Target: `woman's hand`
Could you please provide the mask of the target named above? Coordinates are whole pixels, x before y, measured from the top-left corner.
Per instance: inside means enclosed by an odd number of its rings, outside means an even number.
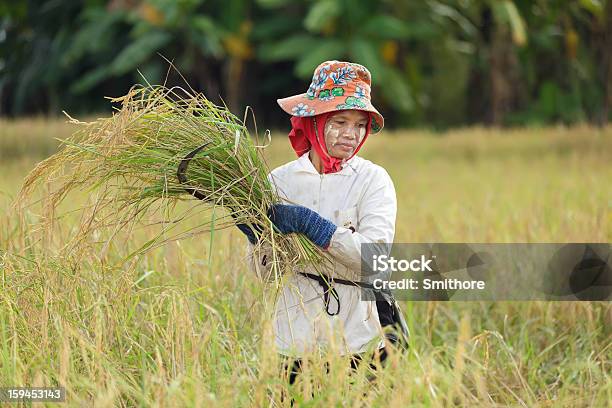
[[[336,225],[324,218],[314,211],[302,206],[281,204],[275,204],[266,212],[269,218],[279,232],[284,234],[295,233],[302,233],[315,244],[324,249],[328,248],[332,236],[337,229]],[[257,236],[261,234],[263,228],[258,224],[251,226],[243,223],[235,224],[245,235],[251,244],[255,245],[258,241]]]
[[[246,236],[249,242],[253,245],[257,244],[261,235],[263,231],[263,227],[258,223],[249,224],[243,223],[236,223],[237,228]],[[235,221],[237,218],[231,210],[230,214]]]
[[[322,217],[317,213],[305,207],[296,205],[274,204],[268,211],[268,216],[278,230],[283,234],[296,233],[302,233],[314,243],[325,250],[329,246],[332,236],[337,228],[332,222]]]
[[[258,240],[253,229],[246,224],[236,224],[239,230],[245,234],[249,242],[254,245],[257,244]]]

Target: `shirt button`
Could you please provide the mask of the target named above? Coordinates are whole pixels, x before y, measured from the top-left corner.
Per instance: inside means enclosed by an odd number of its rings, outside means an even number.
[[[317,204],[317,200],[313,200],[313,205],[316,205]]]

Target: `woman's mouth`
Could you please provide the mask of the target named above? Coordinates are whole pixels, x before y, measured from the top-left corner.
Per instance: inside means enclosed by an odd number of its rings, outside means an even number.
[[[354,148],[355,147],[351,144],[345,143],[337,143],[336,146],[337,146],[344,150],[353,150]]]

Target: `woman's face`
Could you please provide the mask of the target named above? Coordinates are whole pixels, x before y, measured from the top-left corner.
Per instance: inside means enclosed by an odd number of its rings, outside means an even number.
[[[345,110],[340,111],[329,117],[326,123],[324,136],[327,149],[330,156],[342,159],[349,159],[365,135],[369,117],[367,113],[356,110]]]

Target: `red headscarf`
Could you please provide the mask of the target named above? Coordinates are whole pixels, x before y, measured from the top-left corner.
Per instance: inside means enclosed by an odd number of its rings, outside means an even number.
[[[314,117],[304,117],[292,116],[291,119],[292,128],[289,134],[289,139],[294,150],[298,157],[309,151],[314,147],[316,153],[322,160],[324,167],[323,173],[326,174],[338,172],[342,169],[342,165],[345,160],[330,156],[325,145],[324,134],[325,125],[329,117],[338,112],[336,111],[319,114]],[[358,152],[370,133],[371,129],[371,120],[368,120],[365,135],[350,157],[346,159],[346,161],[353,157]],[[317,128],[315,132],[314,118],[316,118]],[[317,140],[317,132],[319,137]]]

